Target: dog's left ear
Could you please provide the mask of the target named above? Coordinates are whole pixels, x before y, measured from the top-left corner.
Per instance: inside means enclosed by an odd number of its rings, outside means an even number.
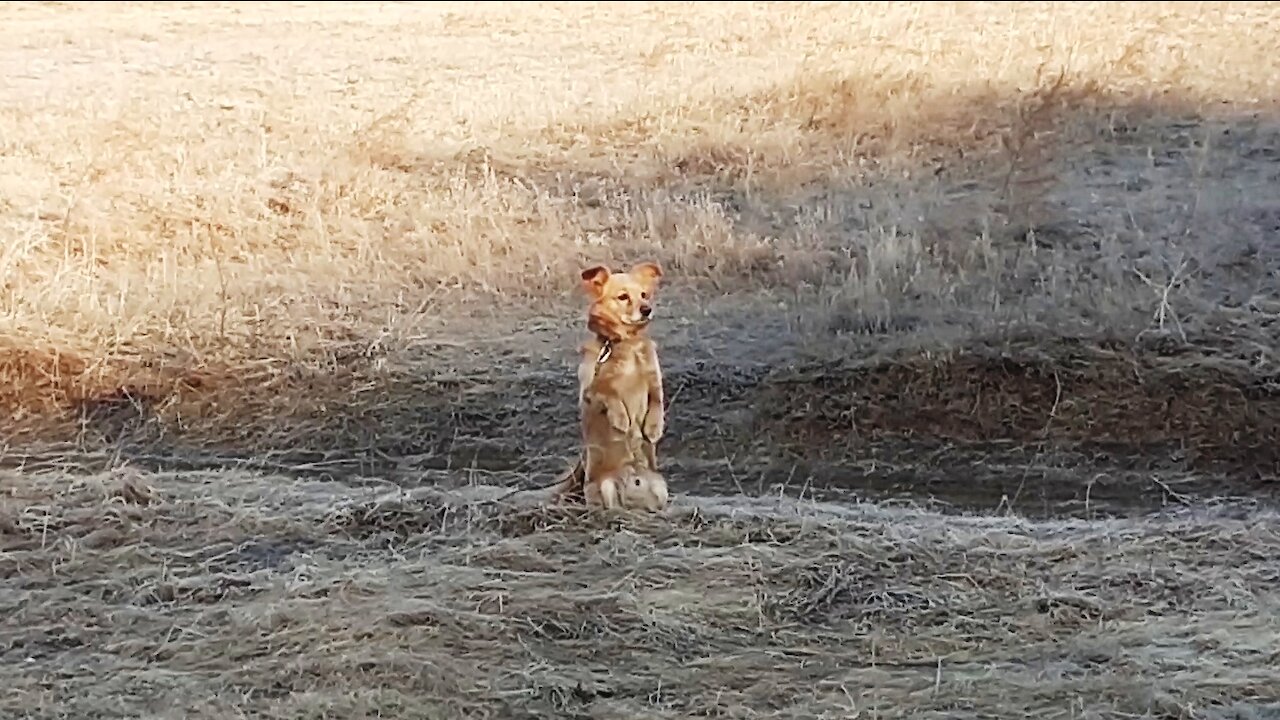
[[[597,265],[584,270],[581,273],[582,285],[585,291],[592,297],[599,297],[602,293],[603,287],[610,275],[608,268],[601,265]]]
[[[663,274],[660,266],[654,262],[644,262],[636,264],[631,270],[631,273],[652,287],[657,285]]]

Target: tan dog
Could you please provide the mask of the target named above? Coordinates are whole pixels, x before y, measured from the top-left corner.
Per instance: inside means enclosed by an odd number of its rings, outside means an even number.
[[[581,272],[582,286],[591,299],[587,323],[594,336],[582,346],[579,368],[579,406],[584,449],[577,465],[557,487],[554,495],[560,500],[581,496],[592,506],[622,505],[647,494],[656,500],[642,502],[645,507],[667,503],[666,483],[658,472],[655,446],[665,430],[664,394],[656,344],[646,335],[662,270],[656,263],[643,262],[624,273],[612,273],[604,266],[594,266]],[[615,492],[610,488],[623,479],[646,492]]]

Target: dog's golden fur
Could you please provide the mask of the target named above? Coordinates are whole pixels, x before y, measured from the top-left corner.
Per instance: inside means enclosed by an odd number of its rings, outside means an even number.
[[[594,266],[581,272],[582,285],[590,300],[587,326],[594,336],[582,345],[578,371],[580,420],[584,447],[577,465],[555,490],[558,499],[582,497],[592,506],[610,506],[615,498],[624,506],[638,494],[610,492],[611,484],[624,477],[655,488],[651,494],[666,504],[666,485],[657,468],[656,446],[665,429],[663,380],[655,344],[647,333],[662,268],[653,262],[637,263],[629,272],[612,273],[604,266]]]

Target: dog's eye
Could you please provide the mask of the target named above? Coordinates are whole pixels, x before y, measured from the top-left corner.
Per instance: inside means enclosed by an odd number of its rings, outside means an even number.
[[[646,292],[642,292],[641,294],[641,298],[647,300],[649,296],[650,295]]]
[[[641,486],[641,480],[639,477],[635,477],[637,478],[634,478],[634,486],[637,487],[637,488]]]
[[[627,302],[629,299],[629,295],[625,293],[623,293],[617,297],[618,300],[622,302]]]

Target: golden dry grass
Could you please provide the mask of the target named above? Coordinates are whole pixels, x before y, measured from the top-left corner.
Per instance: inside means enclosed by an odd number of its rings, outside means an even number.
[[[1276,5],[1264,3],[1192,3],[1154,10],[1135,4],[627,4],[514,6],[137,4],[63,5],[6,4],[0,16],[14,39],[3,55],[0,180],[5,370],[37,391],[6,394],[6,404],[43,417],[69,400],[135,387],[165,399],[201,378],[242,408],[288,364],[329,365],[362,352],[397,360],[475,297],[481,310],[518,329],[532,310],[561,318],[580,262],[654,256],[668,266],[676,287],[726,292],[780,291],[805,332],[924,325],[944,345],[977,316],[1003,322],[1051,320],[1138,329],[1161,303],[1136,274],[1166,284],[1184,255],[1198,259],[1202,278],[1246,240],[1222,218],[1275,210],[1258,187],[1269,178],[1233,172],[1230,129],[1271,108],[1277,96]],[[1164,164],[1160,155],[1176,140],[1184,151]],[[1039,257],[1027,232],[1049,239]]]
[[[17,717],[824,717],[1270,717],[1276,712],[1274,483],[1279,466],[1280,174],[1280,5],[1273,3],[1045,3],[7,4],[0,18],[0,419],[0,713]],[[657,258],[668,272],[656,327],[672,406],[661,456],[676,496],[670,517],[633,519],[487,502],[504,485],[546,484],[574,453],[572,350],[580,335],[579,266]],[[848,493],[952,502],[938,513],[847,501]]]

